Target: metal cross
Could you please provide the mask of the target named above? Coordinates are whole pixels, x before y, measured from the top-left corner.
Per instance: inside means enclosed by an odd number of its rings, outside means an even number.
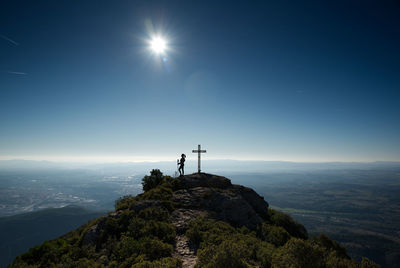
[[[198,153],[198,173],[202,172],[201,171],[200,166],[201,153],[206,153],[206,150],[201,150],[201,146],[199,143],[198,148],[198,150],[192,150],[192,153]]]

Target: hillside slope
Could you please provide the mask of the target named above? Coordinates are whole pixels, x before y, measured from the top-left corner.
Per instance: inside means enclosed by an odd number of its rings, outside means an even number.
[[[26,251],[30,248],[46,240],[53,239],[80,226],[85,223],[104,214],[104,212],[100,212],[90,211],[78,206],[68,206],[61,208],[57,208],[45,209],[38,211],[0,218],[0,267],[5,267],[12,262],[16,256]]]
[[[117,200],[115,211],[97,219],[57,239],[42,244],[17,257],[11,267],[50,267],[54,266],[71,267],[183,267],[257,267],[379,267],[367,259],[363,259],[361,264],[349,258],[344,248],[324,235],[309,239],[304,227],[293,220],[290,216],[268,208],[268,203],[252,189],[243,186],[231,184],[230,180],[224,177],[202,173],[183,176],[178,179],[164,176],[158,170],[154,170],[143,179],[145,192],[135,197],[127,196]]]

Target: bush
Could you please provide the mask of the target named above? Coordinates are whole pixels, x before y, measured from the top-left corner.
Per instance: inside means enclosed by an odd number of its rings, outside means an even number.
[[[121,240],[119,247],[118,256],[119,259],[123,260],[130,257],[137,257],[139,253],[139,246],[137,240],[131,237],[122,237]]]
[[[145,238],[142,239],[138,241],[140,245],[140,253],[145,254],[149,260],[156,260],[165,257],[169,257],[172,255],[173,249],[172,245],[163,242],[157,239]]]
[[[198,264],[199,267],[240,267],[257,266],[269,267],[271,262],[273,252],[275,248],[272,244],[259,240],[255,233],[249,231],[246,227],[235,228],[224,222],[200,218],[198,219],[189,223],[186,235],[190,241],[199,244],[199,249],[197,254],[199,259]]]
[[[340,244],[335,241],[330,239],[330,238],[323,234],[319,234],[317,237],[313,237],[311,240],[311,242],[316,244],[320,246],[329,251],[335,251],[337,255],[341,258],[351,259],[350,258],[349,256],[348,256],[344,247],[340,246]]]
[[[173,193],[171,189],[163,186],[159,186],[159,187],[151,189],[144,193],[137,196],[136,199],[137,201],[144,200],[156,200],[167,201],[171,201]]]
[[[257,252],[256,255],[257,260],[259,260],[262,267],[271,267],[272,258],[273,254],[276,249],[275,248],[272,244],[266,243],[262,243]]]
[[[326,255],[326,261],[325,259],[326,264],[326,268],[359,268],[359,264],[358,264],[353,260],[339,256],[337,252],[335,251],[331,251],[327,257]]]
[[[317,247],[313,246],[307,241],[300,239],[296,238],[292,238],[283,246],[277,249],[276,253],[272,256],[272,267],[284,267],[313,268],[317,268],[324,267],[325,262],[323,255],[323,251]]]
[[[172,224],[164,222],[154,221],[147,221],[145,226],[140,231],[142,237],[152,237],[157,238],[165,242],[174,242],[176,234],[175,229],[175,228]]]
[[[142,179],[142,183],[143,191],[145,192],[150,190],[156,187],[161,184],[165,181],[162,172],[158,169],[154,169],[150,172],[150,176],[147,176],[147,175]]]
[[[33,247],[32,249],[16,258],[14,265],[24,266],[21,264],[25,263],[31,265],[38,264],[41,266],[46,267],[51,266],[58,262],[62,255],[69,251],[70,247],[66,242],[66,241],[62,239],[51,241],[45,241],[42,245]]]
[[[169,217],[169,214],[167,210],[163,208],[157,207],[149,207],[139,212],[139,217],[146,220],[152,220],[163,221],[167,221]]]
[[[279,226],[270,225],[265,223],[263,223],[261,227],[261,235],[262,239],[278,247],[284,245],[290,238],[290,236],[288,232],[283,228]]]
[[[182,266],[182,262],[181,260],[169,257],[165,258],[163,258],[159,260],[151,262],[152,261],[142,261],[133,265],[132,268],[157,268],[161,267],[170,268],[181,268]]]
[[[361,268],[380,268],[380,265],[377,264],[365,257],[363,257],[361,263]]]
[[[199,260],[198,267],[224,267],[247,268],[248,266],[244,260],[246,254],[243,253],[247,250],[241,245],[236,243],[231,243],[228,241],[223,241],[218,247],[214,249],[209,247],[198,251]]]
[[[127,209],[135,202],[135,197],[134,197],[131,195],[127,195],[125,196],[120,198],[115,201],[115,210],[117,211]]]
[[[281,226],[282,227],[292,236],[303,239],[307,239],[308,237],[307,231],[304,227],[304,226],[298,223],[294,220],[288,215],[284,213],[277,211],[273,209],[269,209],[268,212],[270,217],[271,223],[277,226]]]

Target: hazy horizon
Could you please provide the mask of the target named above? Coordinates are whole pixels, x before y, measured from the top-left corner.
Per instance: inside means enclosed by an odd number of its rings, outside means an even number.
[[[74,157],[70,156],[66,157],[54,157],[50,158],[46,157],[4,157],[0,156],[0,161],[24,161],[41,162],[62,163],[69,164],[67,163],[84,164],[106,164],[129,163],[161,163],[168,162],[172,163],[177,162],[172,157],[158,158],[148,159],[150,158],[124,157],[103,157],[99,156],[91,157]],[[288,160],[276,159],[252,159],[218,158],[202,158],[201,162],[206,161],[206,162],[217,161],[227,161],[250,162],[275,162],[288,163],[311,164],[338,163],[358,163],[362,164],[375,163],[400,163],[400,160],[385,159],[367,160],[341,160],[337,159],[325,160],[315,160],[303,161],[292,159]],[[197,161],[197,156],[192,158],[187,158],[187,161]],[[179,160],[179,157],[174,158]]]

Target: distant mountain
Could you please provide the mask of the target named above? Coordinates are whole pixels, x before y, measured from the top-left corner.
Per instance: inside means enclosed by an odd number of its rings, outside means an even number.
[[[340,169],[391,169],[400,167],[400,162],[381,161],[371,162],[298,162],[282,161],[230,160],[207,160],[207,158],[202,161],[202,167],[212,172],[229,172],[248,173],[286,171],[335,170]],[[75,169],[94,170],[113,174],[118,173],[126,173],[143,174],[156,167],[163,170],[168,174],[173,174],[176,170],[176,161],[144,162],[120,162],[98,163],[60,162],[23,160],[0,160],[0,170],[17,170],[21,171],[26,170],[50,170]],[[197,160],[186,159],[185,167],[189,172],[197,170]]]
[[[31,249],[14,260],[12,267],[172,267],[219,267],[223,268],[260,267],[338,267],[371,268],[380,267],[365,257],[360,264],[351,259],[344,248],[323,234],[309,239],[306,229],[287,215],[269,208],[268,203],[251,188],[232,184],[230,180],[224,177],[203,173],[197,173],[177,178],[165,176],[158,170],[153,170],[150,176],[144,176],[143,183],[145,192],[136,196],[125,196],[117,201],[115,211],[104,216],[91,221],[77,229],[58,238]]]
[[[34,212],[7,217],[0,217],[0,267],[6,267],[18,255],[26,251],[30,248],[47,240],[53,239],[80,226],[92,219],[104,214],[106,212],[96,212],[87,210],[77,206],[67,206],[62,208],[46,209]]]

